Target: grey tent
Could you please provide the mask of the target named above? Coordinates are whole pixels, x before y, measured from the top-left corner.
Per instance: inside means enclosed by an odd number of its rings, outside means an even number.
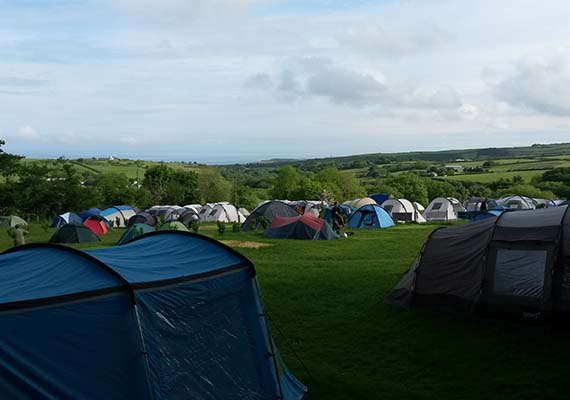
[[[76,243],[95,242],[100,241],[96,234],[92,232],[89,228],[83,225],[67,224],[62,226],[59,230],[54,233],[50,239],[50,243]]]
[[[272,222],[274,217],[298,217],[299,215],[296,211],[287,204],[281,201],[269,201],[259,206],[254,210],[250,214],[242,225],[242,230],[246,231],[258,229],[261,227],[260,219],[265,218],[270,223]]]
[[[435,230],[430,236],[416,262],[388,297],[388,302],[399,305],[448,307],[454,309],[475,309],[519,311],[527,313],[570,313],[570,214],[565,206],[523,212],[504,212],[500,216],[465,225]]]

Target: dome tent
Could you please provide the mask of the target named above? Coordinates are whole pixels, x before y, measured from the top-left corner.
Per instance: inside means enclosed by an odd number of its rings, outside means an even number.
[[[96,234],[92,232],[89,228],[83,225],[77,224],[68,224],[63,226],[59,230],[54,233],[50,239],[50,243],[77,243],[96,242],[100,241]]]
[[[448,221],[457,220],[459,212],[466,211],[461,204],[457,199],[450,197],[445,198],[443,197],[439,197],[434,199],[433,199],[424,212],[423,217],[428,221]]]
[[[158,222],[158,218],[150,213],[145,211],[143,211],[133,216],[128,220],[127,227],[131,226],[138,223],[146,224],[151,226],[155,226]]]
[[[393,220],[387,212],[377,204],[369,204],[360,208],[353,213],[348,221],[347,226],[351,228],[375,229],[379,229],[391,227],[395,225]]]
[[[107,220],[99,215],[92,215],[83,222],[83,225],[87,227],[94,233],[98,236],[107,234],[108,230],[108,224]]]
[[[475,223],[435,230],[427,240],[417,260],[388,297],[388,301],[397,305],[443,307],[460,310],[472,310],[474,306],[484,306],[486,310],[540,313],[570,313],[570,287],[567,283],[570,279],[570,214],[567,206],[524,212],[507,211],[494,218],[488,218]]]
[[[295,400],[303,398],[306,388],[285,367],[270,335],[255,278],[255,269],[250,261],[228,247],[205,237],[188,233],[156,232],[139,237],[127,245],[85,252],[49,244],[23,245],[0,255],[0,303],[7,312],[0,313],[0,347],[10,349],[10,357],[2,357],[0,364],[3,370],[19,373],[4,374],[0,380],[0,389],[7,398],[157,399],[207,398],[213,400],[240,399],[246,392],[250,398]],[[176,248],[165,257],[164,249]]]
[[[160,231],[165,231],[169,230],[174,231],[183,231],[187,232],[189,231],[187,227],[182,222],[178,221],[168,221],[164,223],[157,229]]]
[[[404,222],[408,222],[425,223],[426,221],[421,214],[416,208],[413,203],[406,199],[388,199],[383,202],[381,207],[396,221]]]
[[[270,201],[264,203],[251,212],[242,225],[242,230],[245,231],[260,229],[261,225],[260,220],[263,216],[271,223],[275,217],[296,217],[300,215],[297,212],[287,204],[281,201]]]
[[[136,223],[127,227],[126,229],[117,243],[117,245],[123,245],[130,242],[136,238],[143,235],[143,234],[156,231],[156,228],[147,224],[141,223]]]
[[[264,236],[272,238],[291,239],[314,240],[327,240],[338,239],[338,235],[334,232],[328,223],[324,220],[314,216],[312,213],[306,213],[301,216],[293,217],[275,217],[272,222],[270,227],[265,231]]]
[[[80,216],[72,212],[67,212],[58,216],[53,219],[51,227],[55,227],[59,228],[66,224],[80,224],[84,221],[83,220]]]

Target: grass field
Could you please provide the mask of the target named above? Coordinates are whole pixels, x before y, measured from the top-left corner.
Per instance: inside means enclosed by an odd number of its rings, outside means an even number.
[[[566,333],[522,322],[470,317],[460,318],[431,313],[411,312],[383,304],[384,297],[414,260],[423,242],[436,225],[406,225],[380,231],[356,231],[355,236],[338,241],[319,242],[264,239],[260,233],[226,233],[221,237],[213,226],[204,225],[200,232],[218,239],[263,242],[271,245],[260,249],[236,248],[255,263],[267,312],[277,323],[282,334],[273,326],[273,333],[291,369],[310,389],[311,399],[335,400],[368,399],[567,399],[570,351]],[[53,230],[46,232],[38,225],[31,225],[29,240],[45,241]],[[122,231],[112,231],[98,246],[113,245]],[[5,249],[11,245],[7,235],[0,231],[0,250]],[[311,373],[306,371],[293,355],[287,343],[291,344]]]

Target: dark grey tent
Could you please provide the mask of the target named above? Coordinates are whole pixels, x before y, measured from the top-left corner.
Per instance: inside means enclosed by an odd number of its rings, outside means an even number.
[[[570,220],[569,205],[523,212],[504,212],[500,216],[461,226],[435,230],[430,236],[416,262],[387,298],[389,303],[412,306],[433,306],[450,308],[477,309],[551,314],[566,313],[570,312]]]
[[[296,211],[287,204],[281,201],[269,201],[256,208],[247,218],[242,225],[242,230],[246,231],[259,229],[261,226],[260,219],[263,217],[267,219],[271,223],[274,217],[298,217],[299,215]]]
[[[96,234],[92,232],[89,228],[83,225],[66,224],[53,234],[50,240],[51,243],[76,243],[95,242],[100,241]]]
[[[158,221],[157,217],[149,212],[144,211],[139,213],[138,213],[130,218],[128,222],[127,227],[134,226],[132,225],[139,224],[144,224],[152,226],[156,226]]]

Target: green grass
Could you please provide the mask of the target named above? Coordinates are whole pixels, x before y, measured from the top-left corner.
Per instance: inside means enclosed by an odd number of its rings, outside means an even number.
[[[405,225],[380,231],[357,231],[353,237],[337,241],[319,242],[264,239],[260,233],[226,233],[220,237],[214,225],[204,225],[200,232],[219,239],[265,242],[272,246],[256,249],[237,249],[252,260],[256,267],[266,310],[278,324],[285,338],[273,326],[273,333],[291,369],[310,389],[311,399],[341,400],[364,399],[568,399],[568,377],[570,373],[568,341],[565,333],[527,323],[470,317],[460,318],[433,313],[410,312],[384,304],[383,299],[413,261],[427,236],[436,225]],[[45,233],[38,225],[32,225],[29,240],[46,240],[50,232]],[[123,232],[113,231],[103,239],[102,246],[112,245]],[[287,342],[293,346],[309,370],[308,375],[287,347]],[[0,237],[0,250],[11,246],[7,235]]]

